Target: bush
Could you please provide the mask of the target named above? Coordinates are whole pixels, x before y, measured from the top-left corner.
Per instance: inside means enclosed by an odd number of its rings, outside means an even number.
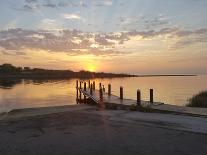
[[[189,107],[202,107],[207,108],[207,91],[203,91],[205,92],[200,92],[199,94],[195,95],[190,99],[189,98],[189,103],[186,105]]]
[[[132,111],[136,111],[147,112],[152,112],[153,110],[149,107],[151,106],[145,106],[139,105],[139,106],[135,104],[130,105],[130,108],[128,108]]]
[[[130,104],[130,110],[133,111],[137,111],[138,110],[138,106],[136,104],[132,104],[131,106]]]
[[[115,104],[105,104],[105,108],[108,109],[113,110],[117,110],[117,105]]]
[[[153,112],[153,109],[150,108],[150,106],[140,106],[139,109],[139,111],[144,112],[150,113]]]

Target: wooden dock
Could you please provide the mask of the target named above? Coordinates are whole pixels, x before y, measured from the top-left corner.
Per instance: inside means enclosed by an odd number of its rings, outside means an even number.
[[[129,99],[124,98],[123,89],[123,87],[120,87],[120,96],[118,96],[111,94],[111,84],[108,84],[108,87],[107,92],[106,92],[104,87],[99,82],[99,90],[95,89],[95,82],[91,83],[90,82],[90,81],[78,81],[76,82],[77,96],[77,102],[82,103],[87,103],[89,98],[91,100],[95,103],[95,104],[104,106],[105,105],[115,105],[121,107],[128,107],[134,105],[139,105],[137,106],[144,105],[142,106],[155,105],[153,106],[164,104],[159,102],[154,102],[153,95],[153,89],[150,89],[149,100],[150,101],[145,101],[141,100],[141,93],[139,89],[137,89],[137,100]]]
[[[77,98],[77,103],[85,103],[85,104],[93,102],[93,104],[96,104],[100,106],[100,107],[114,109],[124,109],[139,110],[143,111],[148,110],[151,112],[161,112],[168,113],[181,114],[193,116],[198,116],[207,117],[207,109],[205,108],[199,108],[180,106],[174,105],[170,105],[159,102],[155,102],[154,99],[153,93],[153,89],[149,89],[149,101],[145,101],[141,100],[141,92],[138,88],[137,91],[137,100],[129,99],[124,98],[123,89],[123,87],[120,87],[120,96],[118,96],[111,94],[111,84],[108,84],[108,88],[106,93],[104,86],[102,86],[100,82],[99,85],[98,90],[97,90],[95,85],[95,81],[92,83],[84,81],[76,81]]]

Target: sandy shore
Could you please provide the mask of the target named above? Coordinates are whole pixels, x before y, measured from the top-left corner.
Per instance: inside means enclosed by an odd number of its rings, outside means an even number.
[[[207,154],[207,120],[206,118],[181,115],[135,112],[119,110],[99,110],[96,106],[78,105],[71,106],[18,110],[14,111],[10,113],[1,115],[0,128],[0,154],[8,155],[19,154],[36,154],[40,155],[51,154],[56,154],[60,155],[65,154],[73,154],[77,155],[88,154],[92,155],[103,154],[116,154],[120,155],[125,154],[188,154]]]

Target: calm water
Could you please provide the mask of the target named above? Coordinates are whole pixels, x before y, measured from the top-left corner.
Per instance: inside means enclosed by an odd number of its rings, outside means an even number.
[[[8,111],[12,109],[22,108],[37,107],[53,106],[64,105],[76,104],[76,90],[75,92],[76,79],[71,79],[69,80],[50,80],[46,81],[38,80],[16,80],[12,81],[4,80],[0,80],[0,112]],[[148,77],[124,78],[102,79],[95,79],[96,83],[102,82],[107,89],[107,84],[111,82],[112,88],[112,93],[118,95],[119,95],[119,86],[124,86],[124,97],[127,98],[136,99],[136,92],[137,88],[141,89],[142,97],[143,100],[149,100],[149,89],[152,88],[154,89],[155,101],[159,101],[170,104],[180,105],[184,105],[187,103],[187,99],[193,95],[199,92],[207,89],[206,80],[207,82],[207,75],[199,75],[201,76],[187,77]]]

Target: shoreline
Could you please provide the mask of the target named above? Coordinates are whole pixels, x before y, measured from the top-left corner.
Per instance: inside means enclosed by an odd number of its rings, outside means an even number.
[[[164,76],[169,77],[173,77],[176,76],[174,77],[179,76],[199,76],[196,74],[165,74],[167,75],[163,74],[165,75],[161,74],[162,75],[157,74],[159,75],[137,75],[137,77],[164,77],[162,76],[166,77]]]
[[[88,79],[101,78],[99,79],[108,78],[123,78],[140,77],[180,77],[184,76],[182,77],[193,76],[199,76],[196,74],[165,74],[149,75],[130,75],[124,74],[120,76],[119,74],[115,74],[112,76],[92,76],[87,77],[73,76],[49,76],[51,77],[46,76],[42,75],[44,76],[38,75],[39,76],[33,75],[20,75],[22,74],[16,75],[11,75],[13,74],[9,75],[5,74],[6,75],[0,75],[0,79],[4,79],[4,80],[9,78],[10,79],[20,79],[37,80],[53,80],[70,79]]]

